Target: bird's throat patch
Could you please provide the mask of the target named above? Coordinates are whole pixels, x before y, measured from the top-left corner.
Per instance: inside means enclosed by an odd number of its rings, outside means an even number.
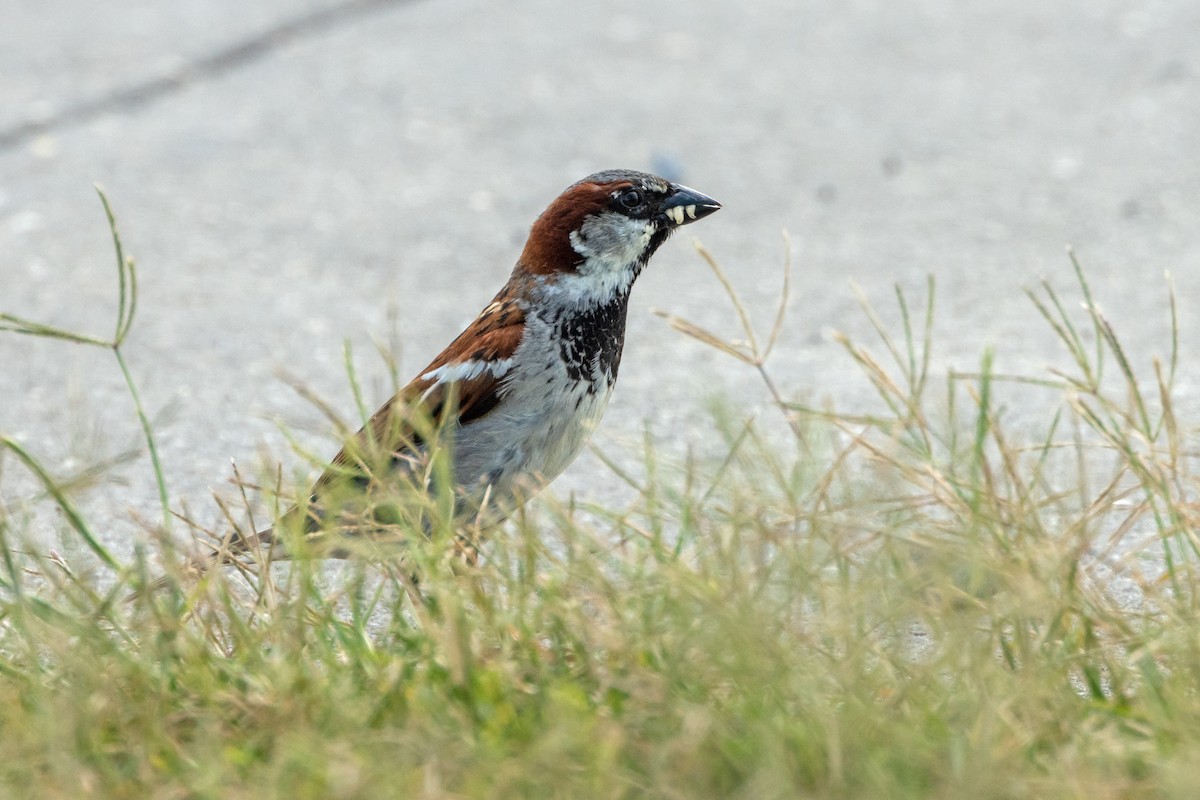
[[[626,295],[619,297],[611,303],[589,307],[561,316],[558,321],[561,356],[570,379],[588,383],[588,393],[595,393],[601,386],[610,387],[616,380],[622,353],[628,303]]]

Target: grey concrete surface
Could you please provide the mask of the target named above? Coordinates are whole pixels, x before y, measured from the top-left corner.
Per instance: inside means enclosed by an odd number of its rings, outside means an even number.
[[[658,440],[680,446],[706,437],[697,399],[720,389],[751,408],[764,402],[752,375],[666,328],[648,309],[661,307],[731,333],[735,317],[689,243],[696,236],[717,254],[765,326],[778,290],[784,227],[794,236],[796,267],[789,322],[773,367],[788,392],[850,406],[867,402],[863,386],[829,332],[869,336],[848,282],[853,279],[893,322],[892,284],[917,296],[931,273],[939,283],[936,368],[973,368],[983,347],[996,346],[1002,371],[1034,371],[1062,356],[1020,290],[1043,276],[1075,298],[1065,244],[1075,245],[1102,303],[1140,366],[1167,349],[1165,269],[1174,273],[1183,321],[1184,398],[1193,397],[1200,291],[1200,5],[1190,0],[980,0],[728,3],[714,0],[573,4],[540,0],[504,5],[472,0],[378,2],[295,25],[337,1],[118,3],[104,8],[77,0],[8,0],[0,43],[0,310],[72,328],[105,334],[116,310],[113,259],[92,182],[106,186],[141,276],[141,307],[127,355],[157,427],[174,503],[210,523],[218,516],[207,494],[224,485],[232,457],[248,471],[277,462],[293,478],[308,470],[277,431],[275,418],[297,427],[319,452],[334,452],[323,419],[275,376],[286,369],[352,416],[353,404],[341,364],[343,340],[353,343],[372,405],[388,396],[385,369],[371,355],[371,338],[399,338],[406,378],[461,329],[504,281],[532,217],[564,186],[592,170],[616,166],[663,170],[722,201],[726,209],[668,244],[635,290],[622,382],[597,440],[607,451],[629,452],[647,420]],[[131,406],[110,354],[0,334],[0,427],[59,469],[137,441]],[[130,514],[154,517],[154,490],[144,458],[86,501],[118,548],[140,535]],[[586,456],[555,486],[558,492],[621,500],[618,484]],[[10,487],[20,480],[10,458],[0,478]]]

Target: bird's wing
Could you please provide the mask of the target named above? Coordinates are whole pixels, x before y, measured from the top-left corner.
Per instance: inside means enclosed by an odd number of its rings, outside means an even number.
[[[515,301],[498,298],[415,378],[379,409],[364,428],[348,441],[314,485],[312,492],[314,503],[331,485],[348,481],[358,483],[369,482],[379,469],[394,469],[407,461],[418,462],[424,454],[430,434],[450,425],[467,426],[496,407],[504,390],[505,378],[513,367],[513,356],[524,334],[525,312]]]
[[[371,484],[402,470],[411,474],[423,464],[429,438],[444,427],[469,425],[496,407],[504,390],[505,377],[513,366],[512,358],[524,335],[525,311],[504,289],[488,307],[415,378],[375,413],[366,425],[347,441],[312,487],[308,505],[294,507],[282,516],[279,525],[299,525],[312,533],[319,528],[328,507],[336,507],[350,495],[364,493]],[[236,531],[222,548],[192,565],[201,573],[215,564],[230,563],[236,555],[261,548],[270,548],[274,558],[288,558],[287,552],[278,548],[277,525],[246,536]]]

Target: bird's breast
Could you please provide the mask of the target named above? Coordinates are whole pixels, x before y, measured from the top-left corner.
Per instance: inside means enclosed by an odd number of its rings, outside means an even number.
[[[531,493],[553,480],[572,462],[586,444],[608,405],[617,376],[623,343],[625,308],[623,303],[618,307],[598,307],[579,314],[561,313],[527,317],[527,328],[503,383],[501,402],[485,417],[464,427],[456,436],[455,468],[460,485],[491,485],[494,498],[518,492]]]

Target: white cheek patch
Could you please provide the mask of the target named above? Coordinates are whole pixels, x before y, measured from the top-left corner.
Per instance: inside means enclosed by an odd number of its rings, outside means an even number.
[[[654,225],[646,220],[633,219],[613,213],[588,216],[580,228],[570,234],[571,247],[585,259],[584,270],[593,271],[600,268],[620,269],[639,260],[649,243],[655,229]]]
[[[584,259],[574,272],[557,275],[549,291],[569,297],[573,302],[589,304],[610,302],[615,296],[627,292],[635,279],[657,227],[652,221],[633,219],[617,213],[602,213],[587,217],[579,230],[570,234],[571,247]]]
[[[507,358],[494,361],[470,360],[447,364],[420,375],[421,380],[433,381],[437,384],[461,381],[468,381],[476,379],[485,373],[489,373],[496,378],[502,377],[512,369],[513,359]]]

